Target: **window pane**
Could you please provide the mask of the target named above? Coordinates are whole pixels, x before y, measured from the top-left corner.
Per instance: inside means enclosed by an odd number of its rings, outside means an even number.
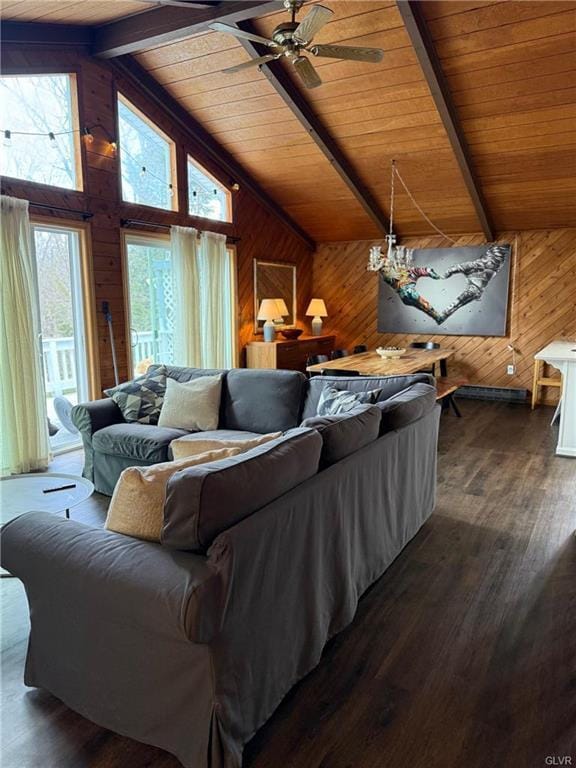
[[[4,138],[0,150],[0,167],[2,175],[69,189],[78,189],[75,146],[79,139],[78,134],[57,135],[77,128],[76,116],[72,114],[71,79],[69,75],[37,75],[31,76],[5,76],[0,78],[0,120],[2,132],[11,131],[10,139]],[[47,134],[52,131],[56,138],[52,141],[47,135],[41,136],[22,135],[18,132]]]
[[[167,209],[173,209],[173,191],[169,186],[174,183],[171,178],[171,143],[157,132],[123,101],[118,100],[120,150],[123,199],[129,202]]]
[[[154,243],[128,242],[127,249],[132,357],[134,374],[143,373],[151,363],[173,364],[174,355],[173,337],[174,321],[174,310],[171,251],[169,247]]]
[[[219,221],[230,221],[229,191],[202,170],[198,165],[189,158],[188,163],[188,180],[189,214]]]

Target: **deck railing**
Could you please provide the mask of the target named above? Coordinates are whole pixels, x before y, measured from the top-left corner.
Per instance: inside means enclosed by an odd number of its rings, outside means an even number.
[[[46,393],[49,398],[74,392],[77,388],[75,357],[75,342],[74,337],[42,338],[42,352]],[[157,337],[151,332],[140,332],[133,335],[132,359],[134,364],[145,359],[151,359],[157,361],[170,362],[170,334],[161,334]]]

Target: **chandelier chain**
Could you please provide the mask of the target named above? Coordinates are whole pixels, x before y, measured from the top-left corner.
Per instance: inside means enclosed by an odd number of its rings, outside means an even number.
[[[397,176],[400,183],[414,206],[430,226],[441,236],[453,244],[457,242],[441,230],[433,223],[417,202],[406,184],[397,168],[394,159],[392,162],[391,202],[390,229],[392,233],[392,221],[394,202],[394,176]]]

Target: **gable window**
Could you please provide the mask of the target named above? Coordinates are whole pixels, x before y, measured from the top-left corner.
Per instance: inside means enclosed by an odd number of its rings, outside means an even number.
[[[118,114],[120,157],[123,201],[174,211],[177,207],[175,161],[175,151],[174,142],[170,139],[127,100],[122,95],[118,98]]]
[[[31,182],[80,191],[82,186],[80,155],[80,135],[76,102],[76,83],[74,74],[51,74],[46,75],[8,75],[0,77],[0,127],[2,131],[0,150],[0,170],[3,175]]]
[[[188,160],[188,184],[189,214],[195,216],[226,222],[232,222],[231,192],[218,181],[193,159],[189,155]]]

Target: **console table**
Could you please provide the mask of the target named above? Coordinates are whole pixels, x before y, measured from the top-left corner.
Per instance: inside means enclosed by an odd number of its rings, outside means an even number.
[[[255,341],[247,344],[247,368],[283,369],[305,371],[307,359],[312,355],[324,354],[329,356],[334,347],[335,341],[335,335],[323,335],[321,336],[302,336],[294,340],[286,340],[281,337],[273,342]]]
[[[576,457],[576,342],[559,340],[551,343],[535,355],[535,360],[541,360],[558,369],[562,375],[561,401],[559,431],[556,455]]]

